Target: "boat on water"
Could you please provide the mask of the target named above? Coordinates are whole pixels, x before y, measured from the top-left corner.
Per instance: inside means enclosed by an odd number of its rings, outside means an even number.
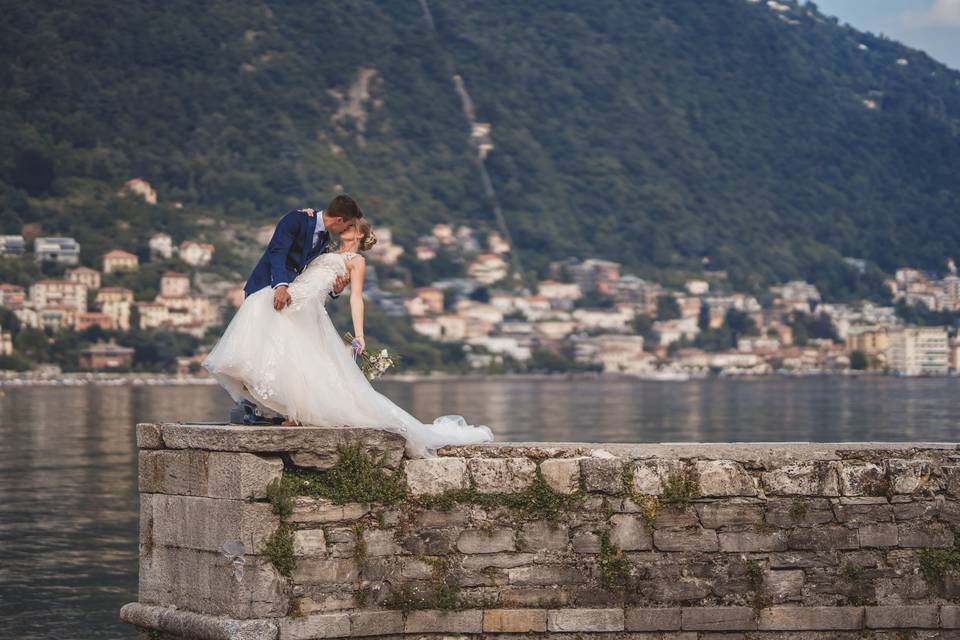
[[[657,370],[639,374],[636,377],[642,380],[663,381],[689,381],[691,377],[690,373],[682,371],[666,370]]]

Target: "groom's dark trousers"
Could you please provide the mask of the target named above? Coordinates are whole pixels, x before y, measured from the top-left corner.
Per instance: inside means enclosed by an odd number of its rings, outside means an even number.
[[[290,284],[311,260],[325,251],[330,241],[329,232],[321,231],[314,247],[313,240],[320,212],[310,215],[301,210],[294,210],[284,215],[277,225],[268,246],[254,268],[245,285],[244,291],[247,296],[265,287],[274,287],[280,284]]]

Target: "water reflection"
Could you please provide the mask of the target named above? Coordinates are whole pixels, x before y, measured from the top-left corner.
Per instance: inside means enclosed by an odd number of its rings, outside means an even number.
[[[137,502],[134,424],[141,421],[219,420],[230,408],[227,396],[216,387],[12,389],[0,398],[0,622],[0,637],[54,640],[67,637],[136,638],[136,634],[116,619],[120,605],[135,599]],[[914,440],[956,441],[958,380],[832,379],[791,380],[769,379],[737,381],[711,380],[686,383],[611,381],[518,380],[434,381],[411,384],[386,381],[378,387],[423,421],[450,413],[462,413],[470,422],[490,425],[499,440],[634,442]]]

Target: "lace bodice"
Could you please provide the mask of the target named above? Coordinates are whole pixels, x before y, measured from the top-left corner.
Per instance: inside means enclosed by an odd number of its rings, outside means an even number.
[[[290,285],[288,290],[292,298],[291,309],[296,310],[300,309],[303,304],[314,301],[319,301],[321,305],[325,304],[328,295],[331,291],[337,276],[346,274],[348,261],[358,254],[351,252],[329,252],[321,255],[314,259],[300,275]]]

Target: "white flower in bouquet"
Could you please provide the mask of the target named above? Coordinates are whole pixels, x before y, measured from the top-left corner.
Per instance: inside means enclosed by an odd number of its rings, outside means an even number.
[[[378,354],[371,354],[365,350],[359,353],[355,351],[355,357],[364,375],[371,381],[379,377],[396,364],[398,358],[391,356],[385,347]],[[343,334],[343,338],[347,343],[355,346],[354,341],[354,337],[351,333],[347,332]]]

